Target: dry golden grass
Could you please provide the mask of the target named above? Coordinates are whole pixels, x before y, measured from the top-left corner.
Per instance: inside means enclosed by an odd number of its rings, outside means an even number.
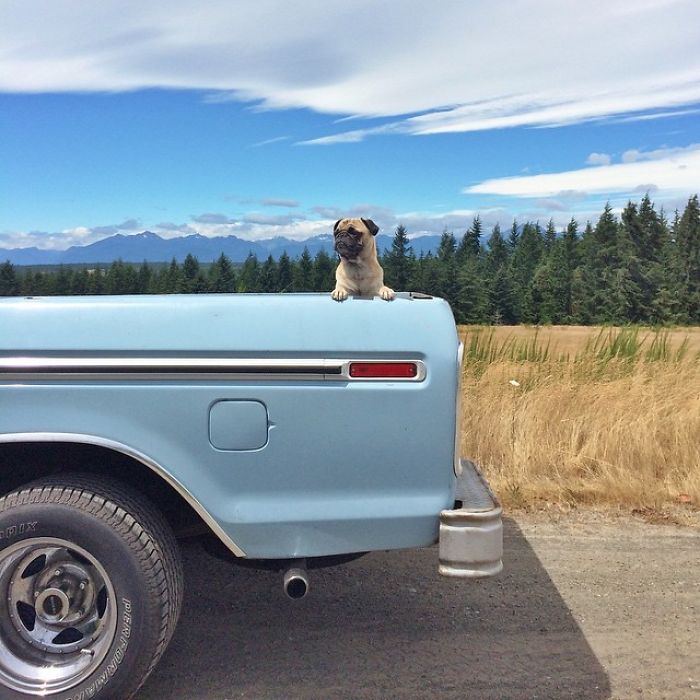
[[[572,355],[582,350],[587,342],[596,338],[600,333],[615,329],[602,328],[598,326],[545,326],[537,327],[521,325],[517,326],[503,326],[489,327],[488,331],[493,331],[494,337],[497,341],[504,341],[511,338],[518,340],[531,340],[536,332],[539,343],[543,345],[548,344],[558,352],[565,353]],[[665,331],[672,346],[676,347],[687,338],[690,353],[700,352],[700,327],[669,329]],[[640,329],[640,338],[650,340],[656,332],[651,329]],[[460,326],[460,330],[463,335],[477,327]]]
[[[591,338],[599,337],[600,329],[541,329],[535,343],[531,342],[536,329],[496,329],[492,335],[485,329],[461,328],[467,347],[463,380],[462,450],[481,464],[495,491],[507,505],[525,507],[546,503],[616,505],[641,509],[661,509],[677,504],[690,510],[700,506],[700,329],[681,329],[666,336],[666,346],[674,350],[664,354],[650,352],[655,336],[640,332],[627,355],[606,356],[604,341],[593,348]]]

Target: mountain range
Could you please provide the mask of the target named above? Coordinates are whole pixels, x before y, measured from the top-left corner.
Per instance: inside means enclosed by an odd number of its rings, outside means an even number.
[[[194,234],[173,238],[164,238],[153,232],[145,231],[138,234],[116,234],[84,246],[72,246],[65,250],[48,250],[35,247],[19,248],[0,248],[0,262],[7,260],[16,265],[42,265],[108,263],[120,259],[126,262],[139,263],[144,262],[168,262],[173,259],[182,262],[188,254],[192,254],[201,262],[212,262],[223,253],[234,262],[243,262],[250,252],[262,260],[271,255],[276,260],[285,251],[292,258],[300,256],[306,246],[312,257],[322,249],[333,255],[333,237],[329,234],[320,235],[301,241],[280,237],[255,241],[244,240],[233,235],[218,237],[207,237],[200,234]],[[412,240],[411,244],[416,255],[437,251],[440,239],[438,235],[427,235]],[[378,235],[376,241],[379,252],[391,247],[393,237]]]

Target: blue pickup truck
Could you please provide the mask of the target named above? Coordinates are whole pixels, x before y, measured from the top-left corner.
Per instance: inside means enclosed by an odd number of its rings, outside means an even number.
[[[183,580],[177,538],[199,536],[210,550],[237,563],[279,568],[285,592],[294,599],[308,591],[310,569],[349,560],[370,551],[438,545],[438,571],[445,576],[475,578],[494,575],[501,569],[502,533],[500,506],[474,465],[458,456],[461,351],[451,310],[442,299],[402,292],[393,302],[358,297],[339,304],[320,294],[16,298],[0,299],[0,697],[7,700],[47,697],[57,700],[131,698],[156,664],[174,631],[182,602]]]

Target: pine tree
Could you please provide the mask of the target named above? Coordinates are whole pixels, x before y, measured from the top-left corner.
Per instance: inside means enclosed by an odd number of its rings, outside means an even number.
[[[593,281],[592,301],[595,311],[592,320],[601,323],[607,323],[612,321],[616,315],[616,301],[613,297],[613,290],[618,288],[617,272],[620,267],[618,253],[618,222],[612,211],[611,205],[607,203],[593,231],[592,239],[586,249],[588,256],[586,263],[590,272],[590,276]]]
[[[264,293],[270,293],[278,291],[278,281],[277,266],[271,254],[270,254],[263,264],[260,269],[259,282],[260,291]]]
[[[508,245],[511,255],[512,255],[517,248],[519,243],[520,235],[517,222],[514,218],[509,234]]]
[[[557,235],[556,230],[553,219],[550,218],[546,229],[544,235],[544,256],[550,255],[553,250],[555,246],[557,239]]]
[[[473,260],[479,258],[482,250],[481,242],[482,228],[482,224],[479,216],[477,214],[469,228],[465,233],[462,238],[456,252],[457,261],[460,266],[464,264],[469,260]]]
[[[493,279],[496,271],[508,262],[509,256],[509,249],[507,244],[502,235],[499,224],[495,224],[493,228],[487,244],[488,249],[486,255],[486,269],[491,279]]]
[[[445,262],[454,259],[456,251],[456,241],[453,233],[449,232],[445,229],[442,234],[437,253],[437,257],[441,262]]]
[[[536,224],[532,224],[528,222],[523,227],[510,263],[511,273],[513,277],[513,287],[516,304],[517,318],[519,322],[533,323],[537,321],[538,312],[534,296],[533,283],[534,275],[543,253],[543,242],[540,227]]]
[[[88,293],[92,295],[100,295],[106,293],[105,286],[105,272],[101,269],[95,269],[91,272],[89,272],[89,276]]]
[[[202,293],[208,291],[208,285],[201,270],[199,262],[195,256],[188,254],[183,262],[181,290],[184,293]]]
[[[620,224],[617,229],[617,246],[616,257],[617,267],[614,273],[612,284],[612,321],[619,323],[631,322],[635,323],[648,322],[653,296],[648,268],[644,267],[645,237],[636,205],[630,201],[623,211]]]
[[[294,269],[294,291],[301,292],[307,292],[313,290],[314,278],[313,262],[307,247],[305,246],[301,255]]]
[[[563,239],[557,239],[551,245],[551,249],[535,272],[532,285],[534,302],[537,308],[535,314],[539,322],[557,324],[571,322],[572,314],[572,288],[574,272],[568,260],[568,249],[567,242]]]
[[[34,296],[44,294],[43,283],[43,276],[39,271],[35,275],[31,269],[26,269],[20,281],[20,293],[24,296]]]
[[[260,269],[257,257],[253,253],[249,253],[241,268],[238,278],[238,291],[245,293],[255,293],[260,291],[259,280]]]
[[[236,291],[236,277],[233,267],[229,258],[222,252],[215,262],[212,265],[209,270],[209,288],[211,292],[220,293],[231,293]]]
[[[487,291],[484,286],[479,267],[478,260],[472,257],[465,262],[459,269],[457,277],[457,297],[453,307],[457,321],[466,324],[475,324],[484,322],[486,313]]]
[[[74,273],[70,291],[71,295],[84,295],[88,293],[89,287],[89,275],[86,268],[82,268]]]
[[[160,293],[169,294],[176,293],[181,289],[182,281],[182,272],[180,267],[175,258],[173,258],[168,267],[161,269],[158,280],[157,286]]]
[[[572,280],[571,319],[573,323],[585,325],[592,323],[597,310],[596,305],[596,289],[597,281],[596,262],[594,258],[595,244],[593,226],[588,221],[578,246],[580,265],[573,271]]]
[[[437,258],[429,251],[429,252],[421,256],[418,262],[417,282],[414,286],[417,291],[423,292],[428,294],[437,295],[441,295],[441,275],[440,264]]]
[[[335,278],[335,266],[333,261],[327,252],[322,247],[317,254],[314,260],[314,264],[313,277],[314,281],[313,286],[314,291],[321,292],[330,291],[334,288]]]
[[[697,195],[693,195],[689,200],[683,213],[679,220],[675,234],[677,254],[679,264],[681,313],[686,323],[696,324],[700,323],[700,204]]]
[[[655,288],[653,304],[652,322],[656,324],[675,323],[681,323],[683,319],[683,312],[681,300],[681,264],[677,254],[676,235],[680,219],[677,209],[674,216],[674,221],[670,230],[664,215],[659,215],[659,221],[663,227],[662,242],[658,263],[653,263],[652,270]]]
[[[485,322],[497,324],[510,324],[515,322],[512,287],[509,266],[510,247],[503,237],[499,224],[495,224],[487,244],[487,251],[484,258],[482,281],[483,307],[482,315]]]
[[[448,301],[455,313],[458,307],[458,300],[460,292],[460,285],[458,279],[458,269],[456,257],[456,241],[453,234],[445,230],[442,235],[437,254],[438,288],[436,293]]]
[[[63,265],[60,265],[57,274],[54,275],[53,283],[51,293],[55,295],[69,295],[70,293],[72,281],[72,271]]]
[[[677,312],[669,294],[672,270],[668,267],[670,261],[665,260],[669,250],[670,238],[667,224],[663,211],[657,214],[648,193],[642,198],[639,208],[639,218],[641,237],[636,253],[641,265],[645,283],[642,289],[641,303],[645,311],[644,317],[646,321],[655,324],[666,323],[674,320]]]
[[[105,286],[107,294],[133,294],[138,292],[138,282],[137,275],[132,265],[124,263],[120,258],[112,263],[107,271],[105,279]],[[178,287],[172,291],[179,291]]]
[[[0,265],[0,296],[15,296],[19,294],[20,290],[20,286],[16,274],[14,266],[8,260]]]
[[[278,277],[277,286],[279,291],[284,292],[288,292],[292,290],[293,284],[292,264],[288,255],[285,250],[280,256],[278,262]]]
[[[510,273],[507,264],[503,264],[496,271],[488,289],[488,315],[486,320],[490,323],[498,325],[502,324],[511,325],[517,323],[517,315],[513,297],[513,291]]]
[[[412,253],[412,248],[409,241],[407,231],[403,225],[399,225],[396,229],[390,250],[383,256],[383,264],[385,272],[385,280],[388,285],[398,290],[405,290],[409,288],[409,281],[412,275],[412,267],[414,260]]]
[[[572,272],[578,267],[580,259],[579,249],[578,226],[576,220],[572,217],[563,234],[561,239],[564,246],[564,257],[567,262],[568,269]]]

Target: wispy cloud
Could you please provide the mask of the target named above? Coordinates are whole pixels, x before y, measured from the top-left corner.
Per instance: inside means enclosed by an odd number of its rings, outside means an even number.
[[[267,207],[295,208],[299,207],[300,205],[299,201],[293,199],[275,198],[264,198],[259,200],[260,204]]]
[[[657,160],[668,158],[672,156],[683,156],[700,148],[700,144],[691,144],[693,145],[682,147],[673,147],[671,148],[665,147],[647,151],[640,149],[631,149],[623,152],[621,159],[623,163],[627,163],[640,161]]]
[[[602,165],[608,165],[611,163],[612,159],[611,155],[606,153],[591,152],[586,160],[586,164],[595,166]]]
[[[614,123],[627,123],[649,121],[673,117],[677,117],[700,113],[700,108],[692,108],[690,109],[683,109],[656,111],[648,113],[614,118],[614,119],[609,120]]]
[[[251,144],[251,147],[260,147],[277,143],[287,141],[291,138],[288,136],[279,136],[260,141]]]
[[[236,194],[228,194],[223,197],[226,201],[235,203],[238,205],[259,205],[265,207],[297,208],[301,205],[298,200],[291,198],[269,196],[260,198],[248,196],[243,196]]]
[[[333,205],[312,207],[309,211],[275,216],[252,212],[234,218],[224,214],[210,213],[194,216],[188,222],[176,223],[167,221],[145,227],[165,238],[172,238],[196,233],[208,237],[234,235],[245,240],[266,240],[281,236],[296,240],[304,240],[321,234],[330,235],[336,219],[346,216],[371,217],[379,226],[382,233],[391,235],[399,224],[405,225],[412,237],[430,234],[439,234],[445,229],[454,231],[457,235],[467,229],[475,215],[479,214],[485,226],[490,226],[498,221],[505,222],[512,220],[513,213],[501,208],[486,208],[481,210],[459,209],[436,212],[410,211],[398,212],[393,209],[370,203],[358,203],[343,209]],[[59,232],[31,231],[0,232],[0,248],[13,248],[34,246],[45,249],[64,249],[72,245],[85,245],[105,237],[94,232],[108,227],[92,227],[79,226]]]
[[[236,223],[236,219],[220,213],[202,213],[204,214],[194,215],[191,217],[193,222],[199,224],[213,224],[217,225],[226,224],[232,224]]]
[[[517,176],[491,179],[465,188],[464,192],[468,194],[495,195],[521,198],[526,197],[538,198],[559,196],[563,190],[571,190],[588,194],[625,195],[637,195],[646,191],[656,192],[668,197],[690,194],[697,190],[700,179],[700,144],[694,144],[685,148],[661,149],[654,151],[628,151],[622,159],[626,162],[588,167],[570,171],[529,176]]]
[[[161,222],[152,227],[156,230],[162,232],[171,232],[184,234],[188,234],[195,233],[195,230],[188,224],[176,224],[172,222]]]
[[[129,218],[118,224],[107,225],[95,227],[90,229],[86,229],[91,235],[102,236],[107,236],[122,232],[131,232],[140,228],[141,222],[137,219],[133,218]]]
[[[57,231],[43,231],[39,230],[23,231],[8,231],[0,232],[0,247],[14,248],[35,246],[39,248],[50,249],[64,249],[74,245],[86,245],[106,237],[117,234],[129,235],[143,230],[141,223],[138,219],[130,218],[119,224],[109,224],[90,227],[81,225]]]
[[[154,0],[145,4],[130,0],[109,0],[79,4],[66,0],[5,0],[0,28],[0,90],[30,92],[134,90],[147,87],[190,88],[208,91],[208,100],[248,100],[263,109],[302,108],[340,116],[395,119],[391,124],[369,125],[308,140],[318,144],[358,142],[372,134],[402,133],[420,135],[526,126],[545,127],[609,118],[654,119],[690,111],[687,106],[700,102],[700,4],[695,0],[593,0],[577,13],[569,3],[541,0],[503,5],[485,0],[437,3],[428,7],[423,0],[406,0],[400,4],[355,0],[350,13],[346,2],[326,2],[322,8],[313,0],[284,4],[269,0],[247,3],[212,0],[197,7],[196,22],[188,0]],[[357,42],[339,39],[339,26],[343,37],[358,37]],[[287,137],[276,137],[257,144],[265,145]]]

